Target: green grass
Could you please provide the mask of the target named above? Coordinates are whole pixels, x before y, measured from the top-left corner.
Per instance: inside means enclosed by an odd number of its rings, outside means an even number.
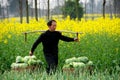
[[[32,73],[26,72],[21,73],[13,72],[9,71],[12,69],[10,67],[11,63],[15,62],[16,55],[17,56],[24,56],[28,55],[32,45],[39,35],[40,34],[29,34],[27,37],[27,42],[24,41],[24,35],[19,35],[11,34],[12,36],[9,40],[6,35],[4,38],[8,40],[8,43],[6,44],[2,42],[0,42],[0,72],[2,72],[2,74],[0,78],[2,77],[3,80],[57,80],[55,79],[62,80],[74,80],[72,79],[78,80],[82,79],[83,80],[100,80],[98,79],[107,80],[119,80],[119,74],[116,73],[120,71],[120,69],[115,69],[117,65],[120,68],[120,36],[116,35],[109,34],[104,32],[105,33],[99,34],[87,34],[83,37],[80,38],[80,42],[69,42],[71,43],[60,41],[59,46],[59,63],[58,68],[59,70],[55,75],[49,76],[45,73],[45,70],[41,72],[42,71],[37,71]],[[89,60],[93,61],[93,62],[95,66],[95,70],[96,70],[94,75],[90,75],[86,73],[78,76],[76,77],[75,78],[72,74],[68,76],[67,74],[62,74],[62,72],[60,71],[64,63],[65,59],[70,58],[75,56],[76,57],[81,56],[85,56],[89,58]],[[40,59],[45,63],[44,68],[46,65],[42,49],[42,44],[40,44],[36,49],[34,53],[37,57],[39,59]],[[104,71],[107,70],[106,72],[102,72],[100,71]],[[111,72],[114,72],[114,73],[110,75]],[[68,36],[70,35],[68,34],[64,34]],[[74,35],[71,37],[75,37],[75,35]],[[114,71],[113,70],[114,68]]]
[[[47,75],[47,73],[43,70],[38,70],[34,72],[26,71],[21,72],[13,71],[8,72],[10,71],[3,72],[5,73],[0,76],[1,78],[1,80],[120,80],[120,76],[119,76],[120,74],[116,72],[111,74],[110,75],[107,71],[103,72],[99,72],[95,71],[94,72],[91,76],[90,74],[86,72],[82,73],[81,72],[77,73],[69,73],[69,74],[64,72],[58,71],[54,74],[52,75]]]

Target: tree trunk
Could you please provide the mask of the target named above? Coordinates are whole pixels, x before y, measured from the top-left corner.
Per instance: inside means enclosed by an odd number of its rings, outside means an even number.
[[[24,22],[23,21],[23,17],[22,8],[22,0],[19,0],[19,5],[20,17],[20,23]]]
[[[2,11],[3,16],[2,14],[3,18],[4,20],[5,18],[5,14],[4,10],[5,11],[3,6]]]
[[[9,21],[9,6],[5,7],[7,8],[7,17]]]
[[[76,0],[76,18],[78,18],[78,10],[79,4],[79,0]]]
[[[41,12],[40,1],[39,4],[39,19],[41,16]]]
[[[1,12],[2,10],[2,19],[5,19],[4,7],[3,6]],[[1,0],[2,5],[3,4],[3,0]]]
[[[65,18],[64,14],[65,16],[65,8],[63,6],[62,11],[62,16],[63,14],[62,18]],[[66,6],[66,1],[64,0],[64,6]]]
[[[86,12],[87,14],[86,9],[87,9],[86,6],[87,8],[86,1],[86,0],[85,1],[85,13],[84,18],[85,16],[85,22],[87,20],[86,17]]]
[[[33,8],[33,0],[32,0],[31,5],[32,9],[31,7],[31,16],[33,19],[33,11],[34,13]]]
[[[29,15],[28,4],[28,0],[26,0],[26,22],[29,23]]]
[[[120,18],[120,0],[117,0],[118,5],[117,6],[117,17]]]
[[[116,11],[117,13],[116,4],[117,6],[116,0],[114,0],[114,4],[113,2],[114,6],[114,15],[116,19]]]
[[[105,8],[106,0],[103,0],[103,18],[105,18]]]
[[[110,0],[109,2],[109,7],[110,19],[112,19],[113,18],[112,13],[112,5]]]
[[[37,0],[35,0],[35,16],[37,22],[38,20],[38,13],[37,4]]]
[[[0,16],[2,16],[2,14],[1,11],[2,13],[1,8],[1,3],[0,5]],[[0,18],[2,21],[1,17]]]
[[[94,20],[94,14],[93,10],[94,6],[94,0],[92,0],[92,7],[91,5],[92,9],[92,20]]]
[[[48,21],[50,18],[50,11],[49,0],[48,1]]]
[[[59,0],[57,0],[57,4],[59,8],[60,7],[59,2]],[[59,12],[57,12],[57,15],[59,19]],[[60,8],[59,9],[60,11]]]

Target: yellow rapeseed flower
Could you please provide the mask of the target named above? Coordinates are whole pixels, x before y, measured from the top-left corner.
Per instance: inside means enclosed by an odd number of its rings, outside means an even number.
[[[7,44],[8,42],[7,38],[6,40],[5,38],[4,43]]]
[[[11,38],[11,35],[9,33],[8,38]]]
[[[76,32],[83,32],[84,34],[78,36],[81,37],[89,33],[89,34],[93,34],[97,33],[102,34],[103,32],[107,32],[108,33],[112,36],[115,35],[119,36],[120,34],[120,20],[119,18],[115,18],[111,19],[107,18],[106,19],[100,18],[93,20],[89,20],[85,21],[83,17],[81,20],[82,21],[76,20],[78,19],[74,20],[71,20],[69,16],[65,19],[56,19],[57,23],[57,30],[66,30]],[[0,34],[0,40],[2,39],[4,35],[8,35],[8,38],[11,38],[11,34],[8,33],[12,33],[18,35],[22,35],[20,34],[27,31],[42,30],[47,30],[48,28],[46,24],[47,23],[45,19],[41,18],[40,17],[39,21],[37,21],[33,18],[34,19],[31,19],[29,24],[25,23],[25,22],[24,20],[23,24],[21,24],[18,22],[16,21],[20,18],[11,18],[9,22],[5,20],[1,22],[0,23],[0,31],[1,29]],[[70,36],[72,36],[71,34]]]

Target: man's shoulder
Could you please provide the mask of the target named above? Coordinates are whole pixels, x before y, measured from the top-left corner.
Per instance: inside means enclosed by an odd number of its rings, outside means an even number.
[[[44,35],[51,34],[51,32],[48,30],[47,30],[40,35]],[[59,31],[55,31],[52,33],[56,34],[61,34],[61,32]]]
[[[61,32],[59,31],[55,31],[56,33],[61,34]]]
[[[48,30],[44,31],[41,35],[44,35],[48,33]]]
[[[39,34],[41,35],[38,36],[43,37],[46,33],[46,31]]]

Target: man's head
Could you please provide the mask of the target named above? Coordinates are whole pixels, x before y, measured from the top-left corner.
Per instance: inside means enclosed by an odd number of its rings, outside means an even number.
[[[55,20],[51,20],[47,23],[47,27],[48,26],[50,31],[55,31],[56,27],[56,21]]]

